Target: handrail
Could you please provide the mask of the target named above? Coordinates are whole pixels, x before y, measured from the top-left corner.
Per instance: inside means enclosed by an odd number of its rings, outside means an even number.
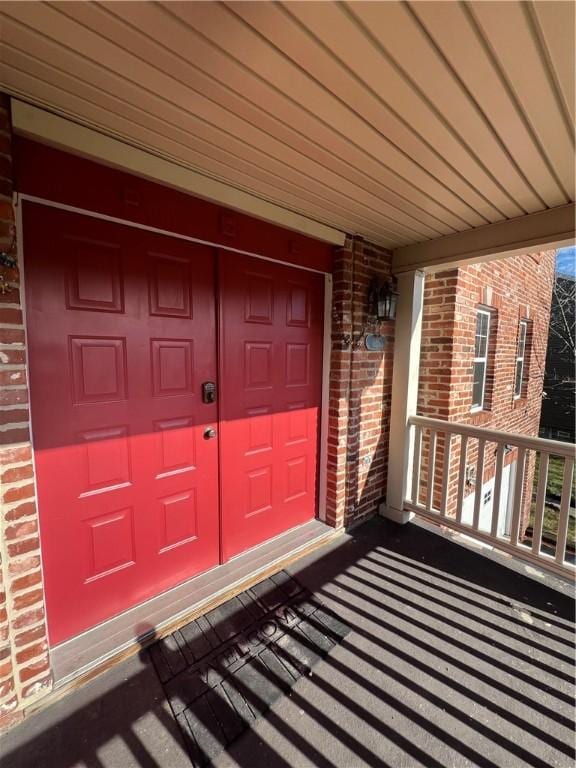
[[[443,432],[465,435],[469,437],[479,437],[489,442],[508,443],[528,449],[540,451],[566,457],[574,457],[576,453],[576,446],[570,443],[514,433],[495,430],[438,419],[416,415],[409,417],[409,424],[428,427]]]
[[[568,546],[576,447],[572,444],[422,416],[410,416],[407,427],[412,444],[410,474],[408,478],[404,508],[443,526],[471,536],[563,576],[575,574],[575,558],[573,545]],[[558,457],[562,467],[562,493],[556,521],[548,524],[544,535],[544,524],[548,478],[552,457]],[[533,488],[531,477],[533,464],[528,461],[531,450],[541,457],[537,481]],[[531,533],[525,534],[528,513],[534,518]],[[504,484],[504,468],[514,464],[514,472],[508,471]],[[498,447],[493,452],[487,448],[490,442]],[[508,449],[517,449],[507,461]]]

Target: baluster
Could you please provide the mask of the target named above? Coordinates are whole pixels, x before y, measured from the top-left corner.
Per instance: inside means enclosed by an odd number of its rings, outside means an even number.
[[[461,439],[460,456],[459,466],[458,485],[456,520],[460,523],[462,520],[462,511],[464,496],[467,455],[467,448],[468,438],[466,435],[462,435]]]
[[[476,472],[475,493],[473,517],[473,527],[478,530],[480,515],[480,510],[483,499],[483,480],[484,468],[485,440],[480,438],[478,440],[478,454]]]
[[[537,496],[535,508],[535,517],[532,538],[532,550],[536,555],[540,555],[543,524],[547,484],[549,460],[549,454],[545,453],[540,453],[540,463],[537,487]]]
[[[518,544],[520,520],[523,494],[523,488],[525,469],[526,449],[523,447],[518,447],[518,453],[514,493],[513,508],[510,537],[510,542],[514,547]]]
[[[421,454],[422,432],[422,428],[417,424],[415,428],[412,478],[411,497],[412,503],[419,504],[420,473],[421,469]]]
[[[445,440],[443,464],[442,489],[441,508],[441,515],[446,517],[447,511],[449,486],[450,466],[452,434],[448,432],[445,435]]]
[[[559,516],[555,558],[557,563],[562,564],[564,563],[569,518],[570,504],[572,492],[572,481],[574,465],[574,457],[566,457],[565,459],[562,492]]]
[[[501,485],[503,468],[504,450],[504,444],[499,443],[497,447],[494,493],[492,510],[491,527],[491,535],[495,538],[498,534],[498,526],[500,513],[501,491]]]
[[[436,444],[437,434],[435,430],[430,430],[430,439],[428,463],[427,492],[426,505],[426,510],[431,512],[433,500],[433,492],[435,472],[435,464]]]

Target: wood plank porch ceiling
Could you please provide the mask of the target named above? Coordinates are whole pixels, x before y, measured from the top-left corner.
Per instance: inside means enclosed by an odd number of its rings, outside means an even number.
[[[574,202],[574,2],[546,2],[364,2],[342,3],[292,2],[45,3],[3,2],[0,6],[0,87],[8,92],[343,231],[356,234],[393,249]]]

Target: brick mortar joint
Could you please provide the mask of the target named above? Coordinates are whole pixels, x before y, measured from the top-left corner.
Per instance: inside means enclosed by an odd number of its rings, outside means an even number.
[[[25,544],[32,541],[33,539],[38,538],[38,529],[34,533],[12,540],[5,541],[8,547],[14,544]],[[2,516],[2,534],[4,541],[5,539],[5,529],[13,525],[17,524],[17,521],[6,521]],[[30,552],[22,553],[32,557],[32,552],[40,552],[39,547],[36,549],[30,550]],[[14,561],[15,557],[11,556],[9,561]]]
[[[33,466],[32,456],[29,459],[6,463],[4,464],[0,464],[0,475],[4,473],[7,470],[27,467],[29,466]],[[28,478],[29,480],[32,478]]]
[[[29,631],[42,627],[45,629],[45,618],[40,619],[27,625],[18,632],[19,633],[15,636],[18,637],[24,632]],[[37,640],[33,642],[39,642],[38,638]],[[45,632],[45,636],[47,640],[47,638]]]
[[[52,675],[51,674],[50,665],[48,669],[44,669],[40,671],[34,676],[21,683],[21,688],[28,688],[37,683],[46,680],[47,682],[51,682]],[[37,694],[23,698],[20,698],[20,702],[26,706],[28,706],[41,695],[46,695],[47,691],[40,690]],[[44,653],[48,661],[48,666],[50,663],[48,653]]]
[[[5,490],[12,490],[25,487],[33,483],[34,478],[32,477],[22,479],[9,482],[3,481],[2,484],[2,496]],[[3,474],[5,469],[11,468],[11,465],[0,465],[0,474]],[[30,460],[24,463],[27,465],[32,465],[32,461]],[[33,492],[32,496],[36,495]]]
[[[21,409],[27,405],[27,403],[18,403],[14,404],[4,404],[0,405],[0,412],[4,412],[6,413],[20,409]]]
[[[28,659],[27,659],[18,666],[18,671],[21,669],[25,669],[32,664],[44,657],[49,657],[49,650],[46,641],[35,639],[26,645],[19,648],[18,653],[20,654],[30,649],[35,645],[42,644],[44,647]],[[47,670],[42,670],[44,671],[37,674],[45,674]],[[29,683],[26,680],[26,685]]]
[[[11,583],[19,579],[24,578],[30,576],[35,576],[39,574],[42,575],[42,570],[40,565],[37,565],[30,570],[23,573],[16,573],[11,575]],[[37,584],[35,586],[37,588],[41,585]],[[22,555],[18,557],[23,557]],[[14,563],[15,558],[13,558]]]
[[[41,584],[37,583],[18,591],[16,595],[12,595],[13,598],[25,596],[39,590],[42,588]],[[36,575],[41,572],[41,568],[37,568],[24,574],[20,574],[12,575],[7,584],[11,586],[18,579],[32,574]],[[44,603],[44,597],[42,596],[39,600],[31,605],[16,609],[16,613],[19,615],[25,611]]]
[[[24,422],[10,422],[6,424],[0,425],[0,432],[7,432],[11,431],[15,429],[24,429],[30,427],[30,421]],[[26,404],[22,404],[23,408]]]

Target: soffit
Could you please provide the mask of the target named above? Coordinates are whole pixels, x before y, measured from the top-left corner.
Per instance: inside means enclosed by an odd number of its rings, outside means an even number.
[[[553,2],[353,2],[231,2],[2,3],[0,7],[0,86],[12,94],[344,232],[359,235],[390,248],[399,248],[561,206],[574,201],[574,3]]]

